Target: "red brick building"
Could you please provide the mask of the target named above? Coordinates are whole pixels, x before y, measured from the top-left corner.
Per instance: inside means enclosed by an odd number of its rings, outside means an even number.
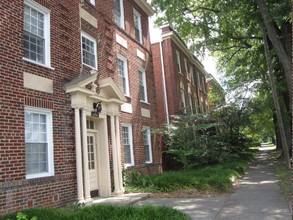
[[[169,123],[171,115],[184,114],[192,113],[190,114],[207,113],[208,111],[207,98],[206,79],[207,73],[203,66],[199,61],[188,49],[184,42],[172,28],[168,26],[162,26],[162,41],[152,44],[153,60],[156,88],[156,95],[158,107],[158,117],[160,125]]]
[[[0,215],[10,212],[37,206],[61,206],[73,201],[88,202],[96,195],[106,197],[123,192],[122,173],[123,166],[138,169],[143,172],[160,172],[160,162],[161,154],[155,137],[150,134],[150,128],[157,126],[157,121],[154,77],[151,59],[151,47],[149,39],[148,17],[154,13],[145,0],[114,0],[108,1],[86,0],[25,0],[23,1],[1,1],[0,6],[1,15],[0,20],[0,63],[1,67],[0,100]]]

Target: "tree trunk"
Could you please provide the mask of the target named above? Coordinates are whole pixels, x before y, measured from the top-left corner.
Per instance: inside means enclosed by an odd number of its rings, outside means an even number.
[[[271,85],[272,93],[273,98],[275,106],[278,125],[281,137],[282,144],[284,156],[288,167],[291,168],[291,166],[289,154],[289,149],[287,141],[282,117],[280,108],[279,101],[277,96],[277,92],[275,82],[272,71],[271,64],[271,60],[270,55],[267,38],[267,35],[264,28],[263,29],[263,38],[265,51],[265,55],[267,63],[268,71],[268,77]],[[259,0],[255,0],[257,1]]]
[[[263,19],[267,32],[269,38],[278,57],[284,69],[285,74],[287,83],[288,90],[290,95],[291,98],[292,96],[292,68],[291,64],[292,56],[291,54],[287,54],[285,47],[277,31],[275,26],[270,12],[264,0],[255,0]]]

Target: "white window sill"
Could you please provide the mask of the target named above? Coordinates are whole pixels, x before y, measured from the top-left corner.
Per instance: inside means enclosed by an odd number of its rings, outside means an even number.
[[[92,70],[96,70],[97,72],[98,68],[97,67],[93,67],[87,64],[83,63],[83,65],[92,69]]]
[[[26,175],[26,179],[34,179],[38,178],[49,177],[54,176],[54,173],[44,173],[42,174],[36,174]]]
[[[152,105],[150,103],[146,101],[140,100],[140,102],[148,105]]]
[[[56,69],[52,67],[41,63],[39,63],[35,61],[28,59],[24,57],[23,56],[23,60],[27,62],[32,63],[36,65],[44,67],[51,70],[55,70]]]

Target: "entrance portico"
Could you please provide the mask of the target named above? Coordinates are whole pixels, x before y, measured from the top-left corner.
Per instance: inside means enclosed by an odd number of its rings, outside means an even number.
[[[78,77],[66,84],[66,93],[71,94],[71,106],[74,110],[75,118],[75,137],[76,159],[76,166],[78,202],[87,202],[91,201],[91,190],[98,190],[100,197],[107,197],[111,196],[111,185],[110,166],[107,116],[110,116],[110,129],[112,148],[113,174],[114,176],[114,194],[122,194],[124,191],[122,179],[121,150],[120,138],[119,111],[120,105],[126,102],[126,99],[120,90],[111,78],[108,78],[98,81],[99,93],[95,93],[97,85],[94,83],[97,78],[97,73]],[[95,102],[102,102],[102,110],[98,117],[92,117],[93,105]]]

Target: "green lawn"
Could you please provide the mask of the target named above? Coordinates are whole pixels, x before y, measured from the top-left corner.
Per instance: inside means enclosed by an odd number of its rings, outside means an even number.
[[[21,220],[31,220],[32,217],[37,217],[38,220],[152,220],[156,219],[161,220],[185,220],[189,219],[186,214],[184,214],[177,210],[170,207],[155,207],[149,206],[139,207],[116,205],[117,206],[107,205],[93,205],[95,206],[90,206],[76,209],[72,208],[35,208],[22,211],[23,214],[27,215],[27,218],[17,219],[15,214],[11,214],[0,218],[0,220],[14,219]]]

